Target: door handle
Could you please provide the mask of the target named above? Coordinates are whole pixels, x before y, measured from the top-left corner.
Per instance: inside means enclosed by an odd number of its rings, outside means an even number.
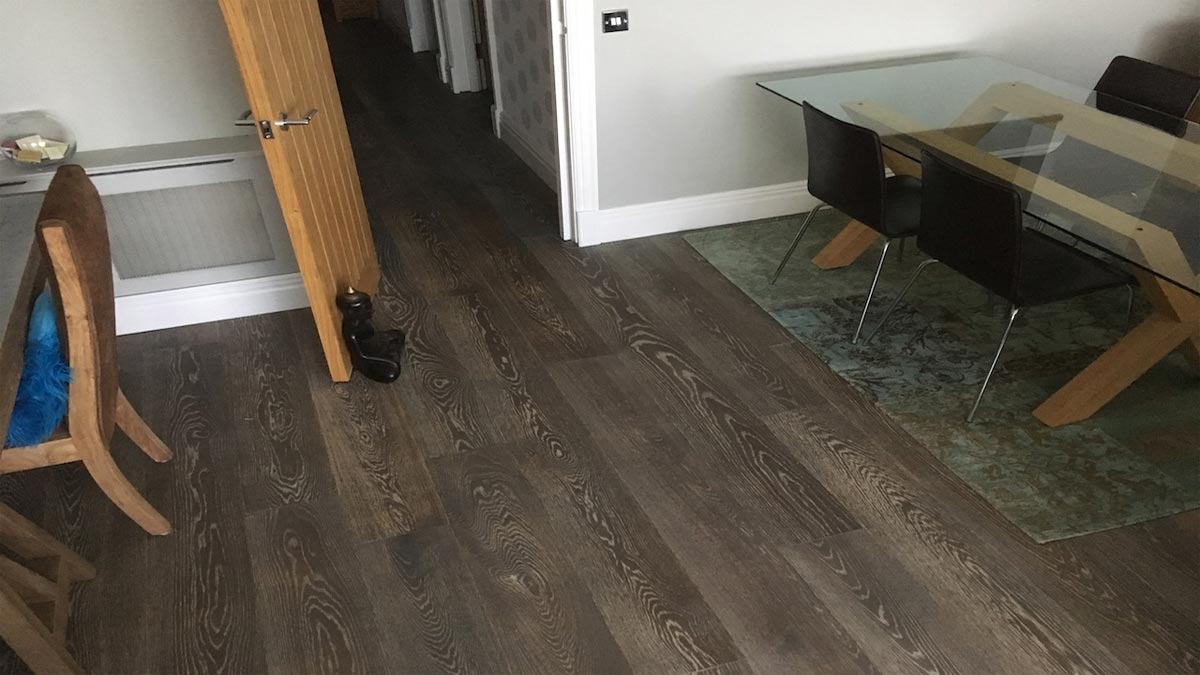
[[[309,110],[302,119],[289,119],[287,112],[280,112],[280,118],[273,123],[286,132],[292,126],[306,126],[310,124],[313,118],[319,112],[315,108]]]
[[[252,117],[252,110],[246,110],[234,123],[235,126],[256,126],[256,121]]]

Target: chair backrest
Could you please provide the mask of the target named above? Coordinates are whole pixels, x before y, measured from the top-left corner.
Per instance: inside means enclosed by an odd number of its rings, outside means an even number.
[[[869,129],[834,118],[805,101],[803,105],[808,155],[808,190],[814,197],[866,225],[878,230],[882,228],[885,181],[882,147],[878,134]]]
[[[106,222],[100,198],[94,186],[80,166],[66,165],[59,168],[46,193],[38,219],[38,225],[44,250],[54,270],[52,279],[59,296],[66,325],[66,339],[69,346],[69,362],[73,372],[70,397],[69,420],[73,436],[84,433],[83,427],[91,427],[93,413],[102,439],[107,441],[113,433],[118,388],[114,294],[111,257]],[[76,408],[82,400],[84,409]]]
[[[1023,221],[1021,200],[1017,192],[1010,187],[971,173],[930,152],[922,152],[922,205],[920,226],[917,236],[918,247],[932,257],[994,293],[1012,302],[1018,299]]]
[[[1111,62],[1095,86],[1097,108],[1118,115],[1137,120],[1175,134],[1186,128],[1182,123],[1200,96],[1200,76],[1176,70],[1127,56],[1117,56]]]

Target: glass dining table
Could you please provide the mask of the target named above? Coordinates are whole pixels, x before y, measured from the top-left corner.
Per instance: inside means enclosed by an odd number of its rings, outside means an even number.
[[[1112,257],[1131,270],[1154,308],[1149,317],[1033,411],[1046,425],[1059,426],[1088,418],[1169,353],[1181,349],[1192,367],[1200,371],[1200,126],[989,57],[965,57],[817,74],[760,82],[759,86],[797,104],[807,101],[828,114],[874,130],[880,135],[886,165],[896,174],[919,176],[921,151],[937,152],[981,174],[1013,186],[1020,194],[1029,223],[1059,230],[1087,250]],[[877,232],[852,221],[818,253],[812,262],[824,270],[848,265],[875,242]]]

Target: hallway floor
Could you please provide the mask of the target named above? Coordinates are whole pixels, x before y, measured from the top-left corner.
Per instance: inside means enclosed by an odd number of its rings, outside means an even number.
[[[330,40],[385,277],[376,305],[377,325],[407,330],[410,349],[398,384],[329,384],[308,314],[285,313],[120,338],[122,382],[135,405],[177,453],[169,465],[150,464],[126,441],[117,442],[118,463],[177,528],[170,537],[148,538],[106,501],[79,466],[65,466],[3,478],[0,496],[97,563],[100,576],[74,590],[70,647],[90,672],[721,673],[1179,673],[1200,671],[1200,511],[1047,545],[1035,545],[733,287],[676,235],[579,250],[558,240],[555,195],[491,135],[487,95],[453,96],[436,81],[429,57],[414,57],[374,22],[350,22],[331,28]]]

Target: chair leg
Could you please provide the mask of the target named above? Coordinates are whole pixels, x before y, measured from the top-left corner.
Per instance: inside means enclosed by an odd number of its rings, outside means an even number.
[[[891,244],[893,240],[888,238],[884,243],[881,255],[858,323],[852,340],[852,344],[857,344],[871,303]],[[903,246],[904,239],[900,239],[901,246]]]
[[[992,362],[986,375],[976,399],[967,417],[967,423],[973,422],[974,417],[992,377],[999,361],[1014,322],[1019,313],[1020,309],[1014,305],[1010,309],[1008,321]]]
[[[927,267],[938,262],[937,260],[931,259],[923,262],[919,265],[894,301],[888,308],[878,324],[866,338],[864,344],[870,341],[886,322],[920,275]]]
[[[770,282],[771,286],[775,284],[806,231],[814,219],[816,215],[826,205],[820,204],[809,213],[778,266]]]
[[[132,406],[122,391],[118,390],[116,410],[116,422],[118,426],[144,453],[155,461],[161,463],[170,460],[173,456],[172,452],[166,445],[149,427],[143,419]]]
[[[110,500],[148,533],[154,535],[166,535],[172,530],[170,524],[157,510],[153,508],[129,481],[113,460],[110,450],[94,432],[90,433],[85,432],[73,436],[82,461],[97,484]]]

